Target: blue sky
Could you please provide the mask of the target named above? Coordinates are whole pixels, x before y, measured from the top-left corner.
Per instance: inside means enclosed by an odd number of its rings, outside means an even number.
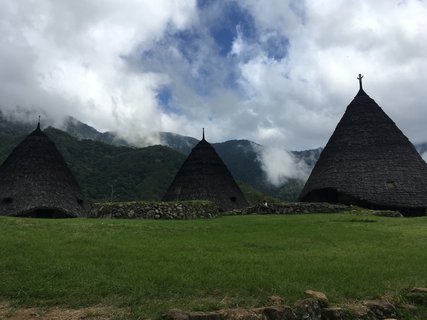
[[[339,0],[227,0],[97,1],[38,0],[37,4],[29,0],[14,1],[0,0],[0,31],[3,36],[0,40],[0,104],[2,111],[18,118],[26,108],[43,114],[58,126],[66,115],[70,115],[99,129],[115,131],[123,137],[140,144],[158,143],[157,131],[170,131],[199,138],[202,126],[206,128],[208,140],[214,142],[230,139],[249,139],[267,146],[291,150],[314,148],[324,145],[358,89],[357,74],[364,74],[364,86],[368,94],[377,101],[408,137],[415,142],[426,141],[427,61],[427,6],[426,1],[408,0],[349,1]]]

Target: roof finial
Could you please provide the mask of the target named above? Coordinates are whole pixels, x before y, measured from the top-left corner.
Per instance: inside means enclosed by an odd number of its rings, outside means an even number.
[[[203,129],[202,140],[205,140],[205,136],[204,127]]]
[[[358,78],[357,78],[359,81],[360,90],[363,90],[362,85],[362,81],[363,75],[359,74]]]
[[[40,117],[42,116],[38,115],[38,122],[37,129],[40,130]]]

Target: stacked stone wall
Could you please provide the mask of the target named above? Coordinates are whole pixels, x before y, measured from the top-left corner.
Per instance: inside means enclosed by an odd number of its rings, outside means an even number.
[[[199,218],[213,218],[219,215],[219,209],[214,203],[206,201],[167,202],[147,202],[136,201],[132,202],[123,202],[95,203],[92,208],[90,215],[91,218],[111,218],[134,219],[164,219],[173,220],[171,219],[183,220]]]
[[[260,204],[253,206],[247,208],[241,211],[242,214],[280,214],[295,215],[300,214],[323,213],[335,213],[352,210],[352,207],[346,205],[338,204],[323,203],[303,202],[292,202],[288,203],[268,204]]]
[[[365,209],[352,205],[334,204],[322,202],[314,203],[316,202],[288,202],[290,203],[263,204],[259,204],[244,209],[240,211],[231,212],[230,214],[277,214],[292,215],[309,214],[328,213],[351,212],[369,215],[389,217],[403,217],[398,211],[386,210],[375,210]]]
[[[95,203],[92,207],[89,217],[94,218],[111,218],[134,219],[152,219],[185,220],[199,218],[214,218],[221,215],[239,215],[262,214],[275,214],[294,215],[324,213],[353,212],[361,214],[394,217],[402,217],[402,215],[395,211],[381,210],[373,210],[361,209],[357,207],[339,204],[319,203],[304,203],[298,202],[292,203],[264,204],[260,204],[240,210],[235,210],[228,212],[220,212],[219,208],[213,202],[205,201],[162,202],[149,202],[136,201],[132,202],[113,202]]]

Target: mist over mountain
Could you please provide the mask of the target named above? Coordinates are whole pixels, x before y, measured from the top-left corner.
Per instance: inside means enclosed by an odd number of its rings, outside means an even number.
[[[57,145],[82,187],[83,191],[89,198],[99,200],[105,199],[126,200],[160,200],[185,158],[199,140],[195,138],[168,132],[158,133],[162,146],[154,146],[139,148],[120,138],[114,132],[100,132],[94,128],[70,117],[64,121],[63,131],[50,127],[45,131]],[[284,200],[295,200],[302,188],[307,177],[320,155],[322,148],[300,151],[288,151],[280,149],[271,149],[248,140],[231,140],[225,142],[212,144],[237,181],[261,193]],[[36,124],[29,124],[4,118],[0,112],[0,163],[4,160],[13,148],[31,131],[35,129]],[[416,144],[417,149],[421,154],[427,152],[427,143]]]
[[[168,146],[173,149],[187,155],[191,152],[192,148],[200,141],[196,139],[191,137],[179,135],[179,134],[168,132],[160,132],[159,136],[160,136],[161,145],[162,144]]]
[[[249,140],[229,140],[229,141],[218,143],[212,143],[212,145],[232,173],[236,180],[241,181],[260,191],[284,200],[295,200],[303,186],[304,183],[321,152],[322,148],[302,151],[293,151],[289,152],[285,149],[266,147]],[[72,135],[81,139],[92,139],[115,145],[127,146],[131,146],[131,144],[122,139],[117,138],[116,133],[106,132],[102,133],[91,127],[75,119],[70,118],[66,123],[65,130]],[[187,156],[199,141],[198,139],[191,137],[169,132],[160,132],[159,137],[161,144],[169,147]]]
[[[94,128],[72,117],[66,117],[64,121],[64,131],[75,137],[79,139],[87,139],[99,141],[108,144],[119,146],[131,146],[124,139],[118,138],[116,134],[112,132],[99,132]]]

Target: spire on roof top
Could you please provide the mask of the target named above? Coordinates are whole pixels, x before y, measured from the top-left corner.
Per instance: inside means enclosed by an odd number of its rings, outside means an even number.
[[[205,134],[204,129],[203,127],[202,140],[205,140]]]
[[[38,118],[38,122],[37,127],[35,131],[36,132],[37,132],[41,131],[40,124],[40,117],[41,117],[39,114]]]
[[[362,81],[363,75],[359,74],[358,78],[357,78],[359,81],[360,90],[363,90],[362,85]]]

